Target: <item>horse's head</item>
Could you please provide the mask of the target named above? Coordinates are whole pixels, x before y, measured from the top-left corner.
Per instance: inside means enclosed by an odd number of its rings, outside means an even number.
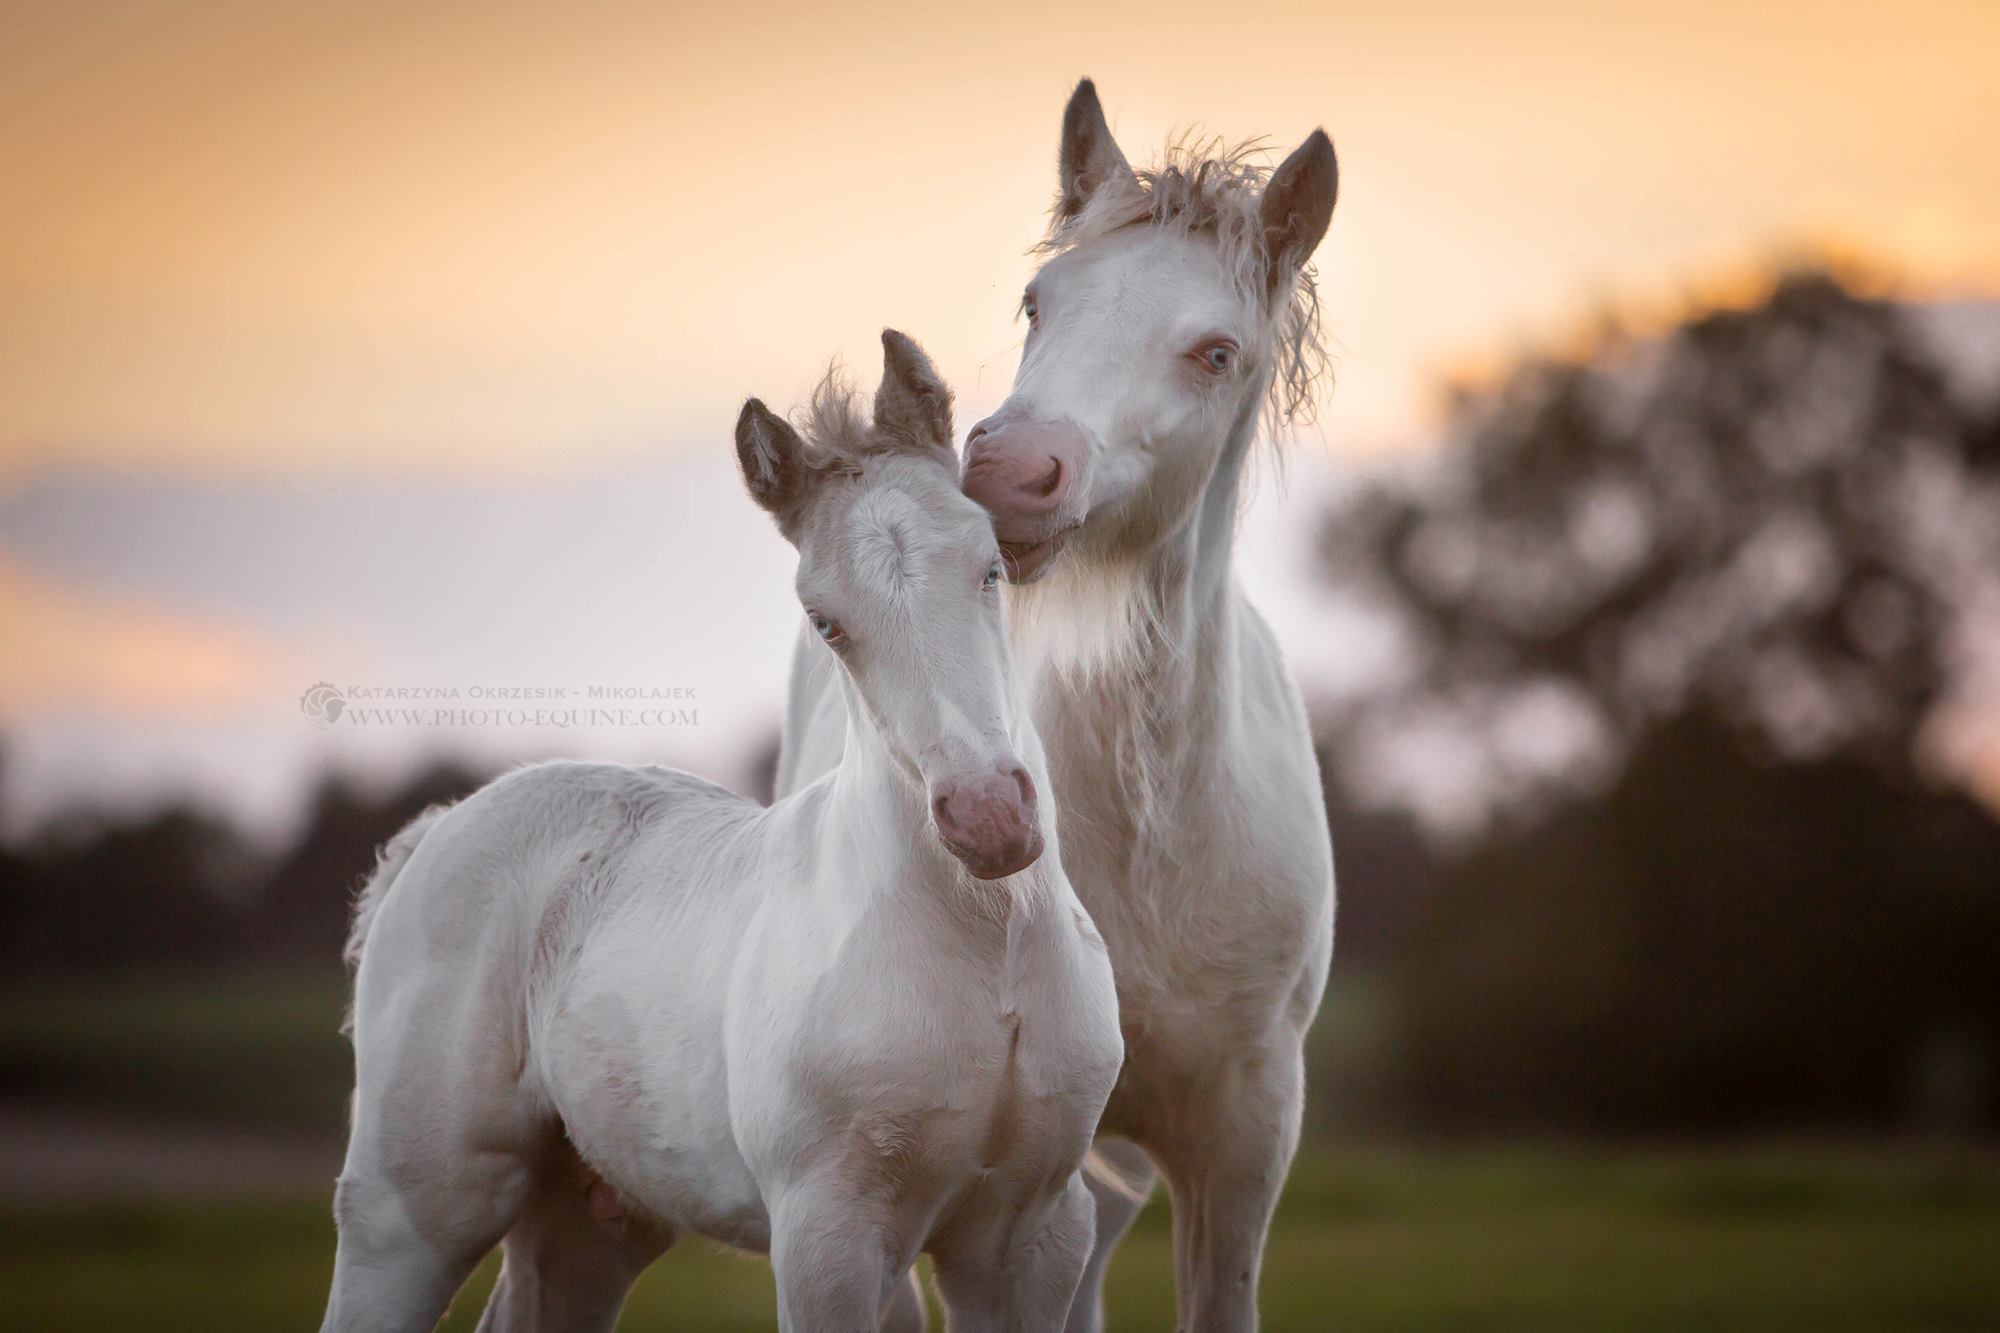
[[[1022,298],[1029,332],[1012,393],[967,439],[963,489],[991,513],[1012,580],[1032,581],[1068,543],[1111,557],[1144,549],[1185,522],[1208,483],[1232,424],[1252,425],[1277,376],[1278,399],[1303,390],[1312,370],[1315,305],[1305,264],[1329,225],[1337,191],[1336,155],[1324,131],[1317,131],[1269,175],[1236,152],[1184,151],[1157,171],[1134,172],[1112,138],[1092,83],[1085,80],[1065,112],[1060,153],[1060,189],[1045,262]]]
[[[753,398],[739,415],[735,443],[748,488],[800,553],[796,587],[809,621],[851,681],[850,706],[863,709],[898,774],[924,793],[938,836],[976,877],[992,879],[1020,872],[1043,850],[1035,787],[1011,740],[1015,705],[997,591],[1002,565],[988,516],[958,489],[950,394],[919,347],[901,333],[884,331],[885,372],[868,422],[851,393],[828,376],[815,395],[805,437]]]

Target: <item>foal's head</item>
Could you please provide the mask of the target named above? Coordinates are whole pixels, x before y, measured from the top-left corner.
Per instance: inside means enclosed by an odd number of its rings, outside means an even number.
[[[1234,425],[1251,429],[1265,404],[1283,417],[1305,402],[1322,357],[1317,337],[1317,305],[1307,261],[1329,226],[1337,190],[1337,164],[1330,140],[1319,130],[1268,174],[1239,149],[1177,148],[1159,169],[1135,173],[1111,136],[1093,85],[1086,79],[1076,90],[1065,113],[1060,152],[1060,191],[1043,265],[1022,298],[1029,331],[1012,393],[997,413],[975,426],[967,442],[964,489],[990,511],[1015,581],[1035,579],[1067,543],[1110,558],[1145,550],[1188,519],[1213,474]]]
[[[852,691],[904,776],[924,790],[938,836],[975,876],[992,880],[1026,869],[1042,851],[1035,788],[1011,741],[1014,704],[997,592],[1002,567],[990,520],[958,487],[949,392],[918,345],[897,331],[884,331],[885,373],[868,422],[850,392],[829,378],[815,395],[804,437],[754,398],[745,405],[736,428],[737,450],[748,488],[800,553],[796,586],[809,622],[853,683]]]

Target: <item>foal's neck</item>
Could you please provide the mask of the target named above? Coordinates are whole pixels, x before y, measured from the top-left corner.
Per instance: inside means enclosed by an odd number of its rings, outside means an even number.
[[[1037,864],[1001,882],[975,880],[942,844],[932,822],[923,781],[889,746],[845,675],[840,681],[847,718],[847,736],[822,815],[856,854],[858,873],[850,878],[862,894],[899,896],[925,908],[935,907],[983,935],[1007,924],[1016,907],[1028,907],[1055,891],[1051,867],[1059,866],[1053,834]],[[1012,738],[1018,755],[1039,790],[1048,791],[1046,761],[1032,728]],[[1025,706],[1016,700],[1015,718],[1025,717]]]

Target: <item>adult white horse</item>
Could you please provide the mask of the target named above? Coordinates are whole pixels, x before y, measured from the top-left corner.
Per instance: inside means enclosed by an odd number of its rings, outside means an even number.
[[[518,771],[409,827],[388,849],[356,915],[355,1122],[335,1201],[340,1239],[325,1329],[361,1332],[431,1329],[477,1260],[504,1236],[506,1260],[482,1329],[609,1329],[637,1273],[685,1229],[772,1254],[783,1328],[801,1333],[872,1333],[914,1257],[928,1251],[956,1327],[995,1333],[1062,1328],[1094,1240],[1093,1201],[1079,1170],[1122,1058],[1113,985],[1103,943],[1061,872],[1056,826],[1035,797],[1048,784],[1044,757],[1010,667],[998,589],[1001,562],[988,516],[959,490],[948,393],[915,345],[892,331],[872,426],[830,381],[816,398],[806,440],[753,399],[738,422],[737,445],[748,488],[800,551],[797,588],[846,712],[844,754],[830,776],[767,809],[670,769],[560,763]]]
[[[1296,1145],[1303,1103],[1303,1039],[1320,1000],[1331,958],[1334,906],[1331,850],[1306,715],[1270,632],[1231,573],[1242,476],[1257,433],[1307,402],[1322,358],[1310,257],[1330,223],[1338,185],[1335,151],[1321,130],[1268,173],[1237,150],[1180,146],[1158,168],[1135,172],[1114,142],[1092,83],[1084,81],[1066,108],[1060,147],[1060,188],[1043,265],[1022,298],[1029,331],[1011,397],[967,439],[963,488],[992,514],[1011,576],[1010,621],[1050,760],[1066,870],[1108,939],[1129,1057],[1104,1119],[1105,1151],[1135,1189],[1097,1178],[1099,1239],[1069,1327],[1099,1327],[1104,1264],[1160,1168],[1171,1191],[1181,1328],[1253,1330],[1263,1241]],[[780,770],[780,791],[796,790],[838,761],[842,744],[833,680],[800,644]],[[922,1312],[904,1296],[898,1318],[919,1326]]]

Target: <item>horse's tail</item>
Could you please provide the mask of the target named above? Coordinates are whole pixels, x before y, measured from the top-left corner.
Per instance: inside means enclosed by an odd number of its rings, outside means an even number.
[[[1084,1176],[1135,1204],[1144,1204],[1152,1192],[1153,1180],[1150,1174],[1141,1181],[1136,1181],[1126,1174],[1096,1142],[1087,1151],[1081,1170]]]
[[[350,931],[343,950],[343,958],[350,968],[358,968],[374,917],[383,898],[428,832],[451,807],[445,803],[428,808],[406,825],[380,849],[376,868],[364,883],[355,901]]]

